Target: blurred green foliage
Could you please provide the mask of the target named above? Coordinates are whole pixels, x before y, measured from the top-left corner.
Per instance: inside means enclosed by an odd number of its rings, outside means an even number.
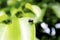
[[[38,6],[39,8],[41,8],[41,11],[42,11],[41,16],[38,18],[38,22],[42,22],[43,21],[43,18],[45,16],[47,10],[48,12],[46,16],[48,17],[47,22],[52,21],[53,26],[56,23],[58,17],[58,19],[60,19],[60,0],[13,0],[11,1],[11,0],[0,0],[0,10],[2,10],[5,11],[5,13],[4,16],[0,17],[0,23],[1,21],[7,23],[11,21],[4,21],[5,19],[11,19],[11,15],[16,15],[18,17],[21,18],[21,17],[35,17],[36,15],[33,13],[33,10],[30,10],[31,9],[25,8],[26,3],[28,3],[31,4],[31,6],[34,5]],[[44,37],[42,38],[42,40],[48,39]],[[12,14],[13,13],[16,11],[18,13]],[[14,10],[14,12],[11,11],[10,10]],[[53,12],[52,14],[49,14],[49,13]],[[51,11],[50,12],[48,10],[50,10],[51,9]],[[54,40],[54,39],[50,39],[50,40]],[[2,19],[2,17],[4,18],[4,19]],[[60,38],[57,39],[60,40]],[[29,7],[30,5],[28,5]],[[47,16],[48,14],[49,16]],[[18,12],[21,11],[21,12]],[[6,14],[8,14],[6,15]],[[9,15],[7,16],[7,15]],[[40,20],[42,20],[40,21]],[[10,3],[9,3],[10,2]],[[15,10],[14,9],[15,9]],[[12,13],[11,13],[12,12]],[[50,19],[49,18],[50,18]],[[49,20],[48,20],[49,19]],[[2,20],[3,20],[3,21]]]

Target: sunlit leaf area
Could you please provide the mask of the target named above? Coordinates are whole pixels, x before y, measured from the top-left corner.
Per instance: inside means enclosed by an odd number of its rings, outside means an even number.
[[[60,0],[0,0],[0,40],[60,40]]]

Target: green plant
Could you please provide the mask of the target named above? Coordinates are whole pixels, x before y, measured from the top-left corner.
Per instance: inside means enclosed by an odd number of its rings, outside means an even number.
[[[0,35],[0,40],[37,40],[35,39],[37,34],[36,33],[37,28],[36,30],[36,24],[40,22],[40,23],[44,21],[48,23],[49,24],[50,24],[54,25],[57,21],[59,19],[60,19],[60,15],[59,17],[60,13],[60,10],[59,12],[60,8],[59,9],[60,5],[59,0],[0,0],[0,33],[1,37]],[[42,40],[44,40],[44,39],[49,40],[45,38],[48,38],[45,36],[46,37],[42,37]],[[51,37],[53,38],[49,38],[52,40],[54,40],[55,37]],[[52,13],[52,15],[51,17],[51,14],[48,13]],[[50,19],[48,21],[47,17],[48,18]],[[51,9],[52,11],[48,11]],[[39,29],[38,29],[38,30],[42,31]],[[55,16],[53,16],[54,15],[55,13]],[[53,11],[53,13],[51,12]],[[46,14],[47,12],[47,16]],[[56,3],[56,1],[57,1],[57,2]],[[44,17],[45,17],[45,18],[44,19]],[[53,23],[50,23],[51,22]],[[38,26],[37,25],[37,27],[38,27]],[[58,39],[59,39],[59,38],[58,37]],[[49,16],[48,16],[48,15],[49,15]],[[58,19],[57,19],[57,18],[58,18]]]

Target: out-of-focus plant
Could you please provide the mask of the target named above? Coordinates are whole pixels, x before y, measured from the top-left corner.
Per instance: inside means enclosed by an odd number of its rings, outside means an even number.
[[[0,3],[1,6],[0,11],[1,9],[0,14],[0,22],[1,26],[0,27],[3,29],[0,30],[1,34],[0,32],[1,37],[0,35],[0,40],[35,40],[35,36],[36,38],[35,33],[35,25],[34,20],[40,19],[39,18],[39,14],[41,13],[41,10],[38,6],[30,4],[31,3],[27,3],[26,4],[27,0],[26,1],[25,4],[22,0],[20,1],[18,0],[7,0],[5,1],[1,1],[1,5]],[[20,2],[22,1],[22,3]],[[7,7],[6,5],[7,3]],[[38,11],[38,15],[37,13]],[[3,3],[4,3],[4,4],[3,5]],[[23,3],[24,3],[24,4],[23,5]],[[3,7],[4,6],[6,7]],[[24,8],[23,9],[23,7],[24,7]],[[29,9],[29,7],[30,7],[30,8]],[[36,12],[35,13],[35,11],[36,11]],[[36,19],[36,18],[37,18],[38,19]],[[2,26],[3,26],[3,27],[2,28]],[[2,32],[1,33],[1,31],[2,31]]]
[[[60,15],[59,17],[60,14],[59,9],[60,11],[59,6],[60,8],[59,4],[60,5],[58,1],[56,0],[0,0],[0,23],[1,25],[0,26],[1,30],[0,28],[0,33],[1,37],[0,35],[0,40],[36,40],[36,29],[35,24],[37,24],[39,22],[43,22],[45,14],[48,8],[53,10],[55,15],[58,16],[56,17],[60,19]],[[52,16],[51,18],[53,18],[52,22],[53,20],[53,23],[51,24],[56,23],[57,19],[56,18]],[[45,37],[43,37],[42,40],[44,40]],[[56,1],[57,1],[57,2],[56,3]],[[55,19],[55,20],[54,21],[54,19]]]

